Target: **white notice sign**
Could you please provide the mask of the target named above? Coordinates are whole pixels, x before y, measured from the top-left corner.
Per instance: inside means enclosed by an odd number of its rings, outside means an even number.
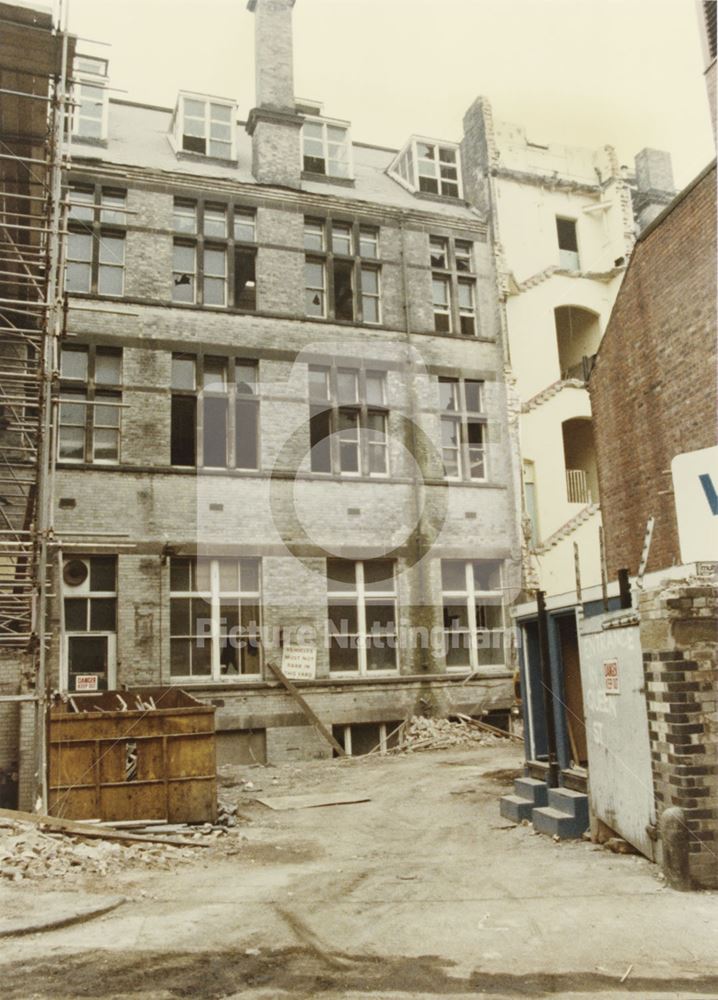
[[[291,680],[313,680],[316,676],[316,647],[308,645],[289,645],[284,647],[282,659],[282,673]]]
[[[619,685],[618,660],[610,660],[603,663],[604,681],[604,689],[606,694],[619,694],[620,689]]]

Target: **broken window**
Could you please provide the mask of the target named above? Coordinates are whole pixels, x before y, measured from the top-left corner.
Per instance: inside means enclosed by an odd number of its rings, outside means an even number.
[[[359,562],[337,559],[327,559],[327,592],[330,672],[334,675],[375,675],[397,672],[397,605],[394,560],[375,560]]]
[[[62,609],[65,633],[61,679],[62,687],[71,692],[107,690],[114,687],[115,676],[117,591],[116,585],[117,561],[115,556],[73,557],[64,559],[62,578]]]
[[[379,251],[379,229],[343,222],[305,218],[304,245],[307,252],[305,263],[305,309],[308,316],[331,318],[339,321],[378,324],[381,320],[380,291],[380,268],[378,264],[366,265],[363,258],[377,260]]]
[[[172,297],[174,302],[219,307],[231,306],[240,310],[255,311],[257,307],[256,272],[256,248],[246,245],[256,239],[256,219],[254,209],[192,201],[178,198],[174,200],[173,227],[179,235],[174,239],[173,256]],[[230,219],[232,224],[230,237],[228,233]],[[195,233],[195,239],[188,238]]]
[[[447,669],[451,671],[474,671],[494,666],[504,668],[504,605],[500,562],[496,560],[470,560],[450,559],[441,561],[445,650]]]
[[[334,472],[339,475],[360,476],[387,476],[389,471],[388,444],[388,408],[386,402],[386,372],[360,369],[336,368],[329,366],[309,366],[310,434],[310,464],[313,472]]]
[[[474,278],[466,276],[473,272],[473,244],[469,241],[431,235],[429,239],[429,255],[432,272],[432,294],[435,332],[450,333],[457,328],[463,336],[476,336],[478,332],[476,306],[476,283]]]
[[[207,99],[201,96],[192,96],[180,95],[174,117],[175,127],[175,140],[179,149],[183,151],[224,159],[234,159],[234,103]]]
[[[120,457],[120,435],[122,399],[122,350],[118,348],[73,345],[62,348],[60,362],[61,371],[59,416],[58,423],[58,461],[89,462],[99,464],[117,464]]]
[[[216,681],[259,677],[261,673],[260,616],[261,599],[259,558],[189,558],[171,557],[170,562],[170,679],[184,682],[194,679]]]
[[[445,477],[449,479],[460,479],[483,480],[487,478],[486,465],[486,417],[484,411],[484,382],[475,380],[440,377],[438,381],[439,389],[441,446]]]
[[[125,239],[124,226],[126,222],[126,191],[97,186],[92,187],[71,185],[69,199],[67,255],[65,271],[65,291],[72,293],[87,293],[117,297],[124,294]]]
[[[302,127],[303,169],[307,172],[343,178],[351,178],[351,154],[348,128],[343,124],[327,122],[316,119],[306,118]]]
[[[580,270],[577,235],[577,224],[575,219],[556,217],[557,238],[559,249],[559,259],[560,267],[569,270]]]
[[[413,136],[397,155],[389,168],[389,173],[399,179],[412,190],[445,197],[457,198],[462,197],[462,185],[459,149],[457,145]]]
[[[171,464],[181,466],[219,468],[257,469],[259,462],[259,400],[257,396],[257,365],[255,361],[222,357],[175,354],[172,359],[171,446]]]

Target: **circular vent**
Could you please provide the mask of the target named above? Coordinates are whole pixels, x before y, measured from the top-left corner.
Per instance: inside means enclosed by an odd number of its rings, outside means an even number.
[[[82,560],[74,559],[67,562],[64,567],[63,575],[64,582],[69,586],[76,587],[84,583],[88,575],[88,567]]]

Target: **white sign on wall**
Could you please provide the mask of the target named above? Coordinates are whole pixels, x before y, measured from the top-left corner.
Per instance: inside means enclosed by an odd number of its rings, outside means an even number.
[[[291,680],[314,680],[316,676],[316,647],[309,645],[288,645],[283,648],[282,663],[282,673]]]
[[[618,661],[615,659],[603,661],[604,689],[606,694],[620,694],[619,684]]]
[[[718,446],[678,455],[673,460],[671,466],[675,500],[681,558],[683,563],[718,561]]]

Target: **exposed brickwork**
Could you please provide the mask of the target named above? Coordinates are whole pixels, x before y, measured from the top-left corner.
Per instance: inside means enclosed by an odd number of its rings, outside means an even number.
[[[716,172],[714,164],[652,230],[638,240],[599,351],[590,386],[609,579],[622,567],[637,572],[647,520],[652,515],[656,520],[647,571],[681,563],[670,471],[674,455],[713,446],[716,442],[716,256]]]
[[[695,887],[718,889],[718,584],[697,578],[645,593],[640,602],[641,630],[654,788],[658,818],[665,809],[674,806],[684,810],[689,857],[690,877]]]

